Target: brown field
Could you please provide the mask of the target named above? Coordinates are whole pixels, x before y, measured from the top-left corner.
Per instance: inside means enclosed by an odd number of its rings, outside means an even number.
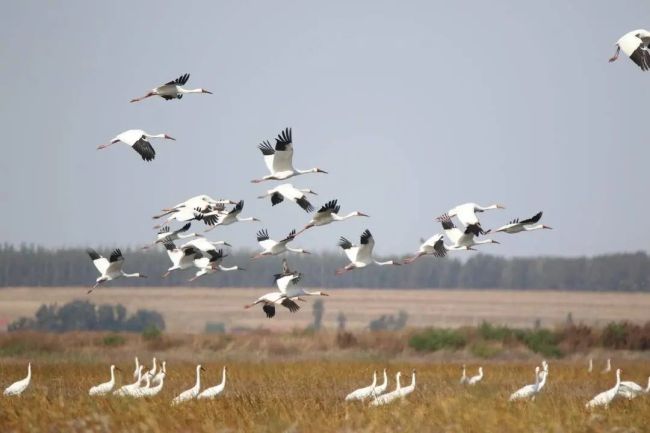
[[[520,362],[484,362],[485,380],[474,388],[458,385],[459,363],[429,362],[425,358],[408,360],[391,360],[380,356],[373,360],[342,359],[323,356],[318,360],[268,359],[264,361],[236,361],[228,357],[228,351],[198,349],[194,354],[178,354],[184,358],[191,357],[193,362],[177,360],[168,352],[168,378],[161,394],[156,397],[136,400],[116,397],[89,397],[86,392],[92,385],[108,380],[108,363],[113,362],[123,369],[124,382],[131,382],[132,362],[125,348],[94,350],[84,350],[89,336],[50,337],[57,348],[53,353],[29,353],[34,364],[32,385],[21,398],[0,397],[0,429],[3,433],[18,432],[231,432],[457,432],[461,433],[546,432],[647,432],[650,413],[650,397],[640,397],[632,401],[616,400],[608,410],[585,411],[584,405],[593,395],[613,385],[613,374],[587,373],[583,361],[551,361],[548,384],[535,402],[507,403],[509,394],[524,384],[530,383],[534,366],[539,360]],[[411,383],[408,374],[414,367],[417,371],[417,387],[412,395],[389,406],[374,408],[342,401],[346,393],[370,383],[372,370],[387,367],[391,375],[389,390],[394,386],[394,373],[399,370],[407,375],[404,382]],[[201,380],[204,387],[219,383],[222,365],[228,364],[229,374],[225,394],[214,401],[192,401],[178,407],[170,407],[171,398],[194,384],[194,364],[200,362],[207,368]],[[26,352],[21,356],[0,358],[0,387],[25,376]],[[644,384],[650,371],[647,362],[615,360],[615,366],[623,367],[625,379]],[[0,344],[0,348],[16,345],[5,338]],[[471,375],[476,370],[477,362],[468,365]],[[37,334],[23,337],[38,340]],[[70,339],[66,345],[60,338]]]
[[[530,327],[538,317],[543,326],[553,326],[563,322],[570,311],[575,321],[591,325],[601,325],[611,321],[622,320],[645,322],[650,318],[650,294],[540,291],[412,290],[383,290],[337,289],[330,292],[331,296],[322,298],[325,302],[324,327],[331,329],[336,327],[336,317],[340,311],[346,313],[348,329],[366,328],[369,321],[385,314],[395,314],[401,309],[409,314],[408,325],[412,327],[477,325],[484,320],[521,327]],[[306,327],[312,320],[310,304],[302,304],[302,310],[293,315],[281,309],[273,320],[267,320],[260,309],[244,310],[243,306],[271,289],[145,288],[141,289],[125,288],[99,289],[87,296],[85,287],[73,288],[0,288],[0,323],[7,323],[21,316],[31,317],[41,304],[63,303],[76,299],[87,299],[95,303],[122,303],[131,313],[140,308],[154,309],[164,314],[168,331],[187,333],[203,332],[206,322],[223,322],[228,330],[237,327],[263,327],[274,330],[284,330]]]

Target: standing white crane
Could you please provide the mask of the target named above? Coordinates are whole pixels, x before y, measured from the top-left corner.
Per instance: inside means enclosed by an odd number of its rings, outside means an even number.
[[[609,59],[609,63],[616,61],[621,50],[637,65],[644,71],[650,70],[650,54],[648,50],[650,43],[650,32],[643,29],[637,29],[623,35],[616,43],[616,51],[613,57]]]
[[[31,365],[31,361],[28,364],[28,370],[27,375],[24,379],[17,381],[13,383],[4,390],[3,395],[8,396],[20,396],[28,387],[31,381],[32,374]]]
[[[414,368],[412,371],[412,379],[410,385],[407,386],[400,389],[400,397],[404,397],[408,395],[414,391],[416,386],[416,371]]]
[[[631,381],[622,381],[618,393],[620,395],[630,400],[635,398],[640,395],[650,393],[650,377],[648,377],[648,381],[647,386],[645,389],[636,383]]]
[[[474,385],[478,384],[482,380],[484,376],[483,369],[480,365],[478,369],[478,374],[469,378],[467,382],[468,385]]]
[[[255,259],[267,256],[277,255],[286,252],[291,252],[303,254],[309,254],[311,253],[303,249],[299,249],[290,247],[287,245],[294,240],[296,236],[296,231],[292,230],[285,238],[278,241],[269,238],[268,232],[265,228],[257,232],[257,240],[263,250],[250,258]]]
[[[200,399],[213,399],[222,394],[225,388],[227,367],[224,365],[222,372],[222,379],[221,383],[215,386],[207,388],[200,392],[197,398]]]
[[[498,204],[494,204],[487,206],[481,206],[475,203],[466,203],[457,206],[451,209],[446,213],[437,218],[440,221],[457,217],[460,222],[465,226],[466,232],[473,233],[477,236],[486,233],[481,226],[480,222],[476,214],[489,210],[498,209],[504,209],[504,207]]]
[[[152,380],[148,377],[145,379],[149,382],[147,386],[137,389],[133,396],[138,398],[145,397],[151,397],[156,395],[160,393],[164,384],[164,380],[166,376],[166,372],[164,370],[160,370]]]
[[[137,376],[134,382],[130,384],[124,385],[117,390],[113,392],[114,395],[119,396],[131,396],[141,385],[143,375],[144,365],[140,364],[137,370]]]
[[[453,244],[453,249],[460,249],[473,250],[473,246],[485,244],[499,244],[499,242],[491,239],[484,239],[479,241],[475,240],[477,235],[469,230],[469,227],[462,231],[455,226],[450,218],[440,220],[445,234]]]
[[[540,377],[540,369],[538,365],[535,369],[535,383],[533,384],[526,385],[516,391],[509,396],[509,401],[512,401],[529,398],[535,395],[538,389]]]
[[[219,226],[223,226],[232,224],[236,222],[258,222],[261,220],[253,216],[244,218],[239,216],[243,209],[244,201],[240,200],[230,211],[226,212],[212,211],[203,215],[203,220],[206,225],[213,226],[205,230],[207,232]]]
[[[270,292],[260,297],[254,302],[243,307],[247,309],[261,303],[264,312],[269,319],[275,316],[276,310],[274,305],[281,305],[288,309],[292,313],[294,313],[300,309],[299,305],[294,301],[290,299],[280,292]]]
[[[351,263],[337,270],[335,274],[340,275],[346,272],[354,269],[363,268],[369,265],[374,264],[379,266],[390,265],[399,265],[401,264],[393,260],[383,261],[377,261],[373,256],[373,251],[375,243],[374,239],[370,231],[366,229],[360,237],[360,245],[353,245],[349,240],[342,236],[338,244],[344,251]]]
[[[350,393],[345,397],[345,401],[351,401],[360,400],[362,401],[370,396],[375,394],[375,390],[377,382],[377,372],[376,369],[373,373],[373,378],[372,382],[369,386],[358,389]]]
[[[139,387],[130,390],[127,395],[131,397],[137,398],[141,398],[146,396],[146,394],[150,392],[151,388],[151,377],[152,379],[151,373],[148,372],[143,375],[142,379],[144,382],[144,384],[141,383]]]
[[[401,396],[400,392],[401,390],[401,386],[400,382],[401,372],[397,372],[396,377],[396,388],[392,391],[383,395],[375,396],[374,400],[369,404],[372,406],[379,406],[387,404],[395,400]]]
[[[115,371],[122,371],[114,365],[110,365],[110,380],[101,384],[91,387],[89,391],[89,396],[99,396],[104,395],[110,393],[113,389],[116,383],[115,376]]]
[[[468,378],[466,374],[466,366],[464,363],[462,366],[462,372],[461,377],[459,383],[462,384],[467,384],[468,380]]]
[[[165,242],[164,245],[169,258],[173,264],[162,277],[165,278],[174,270],[183,270],[194,266],[194,261],[202,256],[199,250],[191,246],[183,248],[176,248],[173,242]]]
[[[318,195],[310,189],[300,189],[296,188],[292,185],[287,183],[288,184],[282,184],[266,191],[264,195],[258,197],[258,199],[263,199],[270,195],[271,205],[274,206],[282,202],[286,199],[295,203],[300,207],[307,212],[312,212],[314,209],[312,205],[307,199],[306,194]]]
[[[607,408],[611,402],[618,394],[621,382],[621,369],[616,369],[616,384],[610,389],[606,391],[600,393],[587,403],[585,407],[589,410],[598,406],[604,406]]]
[[[87,252],[93,262],[94,265],[101,274],[96,280],[96,282],[92,288],[87,292],[90,293],[99,285],[108,281],[111,281],[121,277],[130,278],[147,278],[147,276],[139,273],[125,273],[122,269],[124,258],[120,249],[115,249],[111,254],[108,259],[99,255],[94,249],[88,249]]]
[[[188,401],[194,399],[198,396],[200,389],[201,383],[201,379],[200,377],[201,371],[206,371],[200,364],[196,366],[196,380],[195,385],[191,388],[183,392],[176,397],[172,401],[172,405],[174,405]]]
[[[517,219],[513,220],[507,224],[493,231],[496,232],[502,232],[506,233],[511,234],[519,233],[523,231],[532,231],[542,229],[550,229],[552,228],[543,224],[537,224],[540,220],[542,216],[542,212],[540,211],[532,217],[527,219],[521,220]]]
[[[168,82],[153,89],[143,96],[130,100],[131,103],[140,101],[153,96],[159,96],[166,100],[181,99],[184,94],[199,93],[204,93],[211,94],[213,93],[203,88],[187,89],[181,87],[186,84],[191,74],[187,74],[182,75],[174,80]]]
[[[191,282],[204,275],[220,271],[225,272],[241,270],[246,270],[236,265],[228,267],[222,265],[223,259],[228,256],[221,249],[219,250],[214,249],[205,251],[204,256],[194,260],[194,266],[199,269],[194,276],[188,280]]]
[[[383,370],[383,382],[382,384],[375,387],[373,394],[374,396],[378,396],[384,393],[386,390],[388,386],[388,380],[387,371],[385,367]]]
[[[323,226],[336,221],[343,221],[355,217],[370,217],[366,214],[358,211],[351,212],[343,216],[339,215],[340,207],[337,202],[337,198],[324,204],[315,214],[309,222],[298,234],[312,227]]]
[[[165,375],[166,377],[166,361],[162,361],[161,367],[156,375],[152,378],[151,383],[152,385],[156,385]]]
[[[314,168],[306,170],[298,170],[293,167],[293,152],[292,133],[291,128],[287,128],[280,133],[276,139],[275,147],[267,141],[263,141],[258,147],[264,156],[264,161],[268,169],[271,174],[259,179],[252,180],[253,183],[258,183],[267,180],[284,180],[296,176],[311,173],[328,173],[320,168]]]
[[[608,358],[606,362],[606,366],[605,367],[601,372],[601,374],[604,374],[608,373],[612,370],[611,359],[612,358]]]
[[[97,147],[98,150],[106,148],[115,143],[122,142],[130,146],[146,161],[152,161],[155,157],[156,153],[149,140],[153,138],[160,138],[174,140],[176,139],[164,133],[156,134],[151,134],[139,129],[131,129],[123,132],[119,134],[106,144],[102,144]]]
[[[133,374],[133,379],[137,379],[139,375],[140,368],[140,364],[137,355],[134,359],[135,364],[135,368]]]

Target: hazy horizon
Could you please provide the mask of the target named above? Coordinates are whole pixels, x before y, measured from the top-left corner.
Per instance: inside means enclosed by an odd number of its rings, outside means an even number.
[[[320,167],[330,173],[292,178],[288,183],[320,193],[310,199],[315,207],[338,197],[342,213],[359,210],[372,215],[307,231],[295,245],[316,251],[333,250],[340,235],[355,242],[366,227],[374,234],[379,256],[418,250],[419,240],[442,230],[434,218],[460,202],[501,203],[507,208],[480,216],[486,229],[544,210],[543,222],[555,230],[495,237],[503,244],[480,248],[485,254],[573,256],[647,250],[650,232],[643,229],[642,216],[650,212],[646,198],[648,149],[645,102],[650,76],[624,57],[608,65],[616,40],[627,31],[650,25],[650,2],[632,1],[624,6],[584,1],[524,3],[500,2],[434,3],[353,2],[306,3],[289,1],[208,3],[146,2],[90,3],[72,0],[56,6],[30,1],[8,3],[1,19],[2,91],[3,138],[6,155],[0,162],[1,242],[57,247],[140,246],[154,239],[152,214],[198,193],[245,201],[243,216],[259,216],[263,223],[243,223],[213,230],[208,237],[227,240],[236,247],[256,248],[255,232],[265,227],[275,239],[303,226],[311,217],[292,203],[276,205],[254,198],[281,182],[249,183],[267,172],[257,143],[274,138],[284,127],[293,127],[296,168]],[[131,128],[168,133],[179,141],[155,141],[156,159],[148,164],[123,143],[98,152],[96,146]],[[178,102],[154,98],[132,105],[127,101],[186,72],[191,74],[188,87],[205,87],[214,95],[188,95]],[[365,181],[352,185],[358,174]]]

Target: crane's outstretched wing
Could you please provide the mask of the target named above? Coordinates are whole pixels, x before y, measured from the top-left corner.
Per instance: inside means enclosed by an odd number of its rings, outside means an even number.
[[[134,143],[132,147],[137,153],[141,155],[142,159],[146,161],[152,161],[155,157],[155,151],[151,144],[145,138],[141,138]]]
[[[271,196],[271,200],[272,206],[274,206],[284,201],[284,197],[281,193],[277,192],[274,192]]]
[[[109,266],[109,261],[105,258],[101,256],[93,249],[89,248],[87,252],[93,262],[94,265],[98,271],[103,275]]]
[[[276,139],[274,160],[273,158],[273,170],[276,172],[293,171],[293,164],[292,162],[293,154],[292,133],[291,128],[287,128],[281,132]]]
[[[165,85],[182,85],[186,84],[191,74],[187,73],[186,73],[177,78],[176,79],[169,82],[165,83]]]
[[[542,210],[532,217],[521,221],[520,220],[520,224],[525,225],[533,224],[539,222],[543,214]]]
[[[107,270],[108,273],[120,272],[124,261],[124,258],[122,254],[120,249],[115,249],[109,257],[109,266]]]
[[[327,214],[332,213],[336,214],[340,211],[340,207],[337,203],[337,199],[334,199],[324,204],[317,212],[317,213],[321,214]]]
[[[296,203],[304,210],[309,213],[313,211],[314,209],[310,202],[307,199],[304,195],[301,197],[296,199]]]

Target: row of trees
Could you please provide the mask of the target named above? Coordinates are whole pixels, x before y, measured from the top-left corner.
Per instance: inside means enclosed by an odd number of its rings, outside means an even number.
[[[507,258],[481,254],[464,254],[468,259],[464,261],[451,257],[440,259],[425,257],[413,265],[398,267],[376,267],[371,271],[363,270],[339,276],[334,275],[335,269],[347,263],[341,252],[313,254],[309,257],[290,256],[291,267],[303,272],[305,285],[311,287],[410,288],[479,288],[591,290],[602,291],[650,291],[650,258],[643,252],[572,258],[550,257],[528,258]],[[84,250],[71,248],[56,250],[27,246],[17,247],[5,245],[0,247],[0,287],[19,286],[88,286],[93,284],[98,274]],[[276,257],[250,262],[251,251],[241,250],[232,253],[224,260],[225,265],[236,264],[245,267],[246,271],[221,273],[204,276],[190,285],[195,286],[224,287],[261,287],[274,285],[272,275],[280,270],[281,260]],[[187,281],[193,274],[191,270],[173,272],[166,280],[161,276],[171,264],[164,251],[123,250],[126,261],[124,267],[126,272],[140,272],[148,275],[149,279],[131,279],[112,282],[110,286],[171,286],[188,285]]]
[[[27,330],[34,331],[59,332],[80,331],[118,331],[141,332],[150,328],[155,328],[160,331],[165,330],[165,322],[161,314],[155,311],[140,309],[128,318],[126,308],[120,304],[115,305],[103,304],[98,306],[87,301],[76,300],[60,306],[43,304],[36,312],[34,318],[21,317],[7,326],[9,331],[23,331]]]

